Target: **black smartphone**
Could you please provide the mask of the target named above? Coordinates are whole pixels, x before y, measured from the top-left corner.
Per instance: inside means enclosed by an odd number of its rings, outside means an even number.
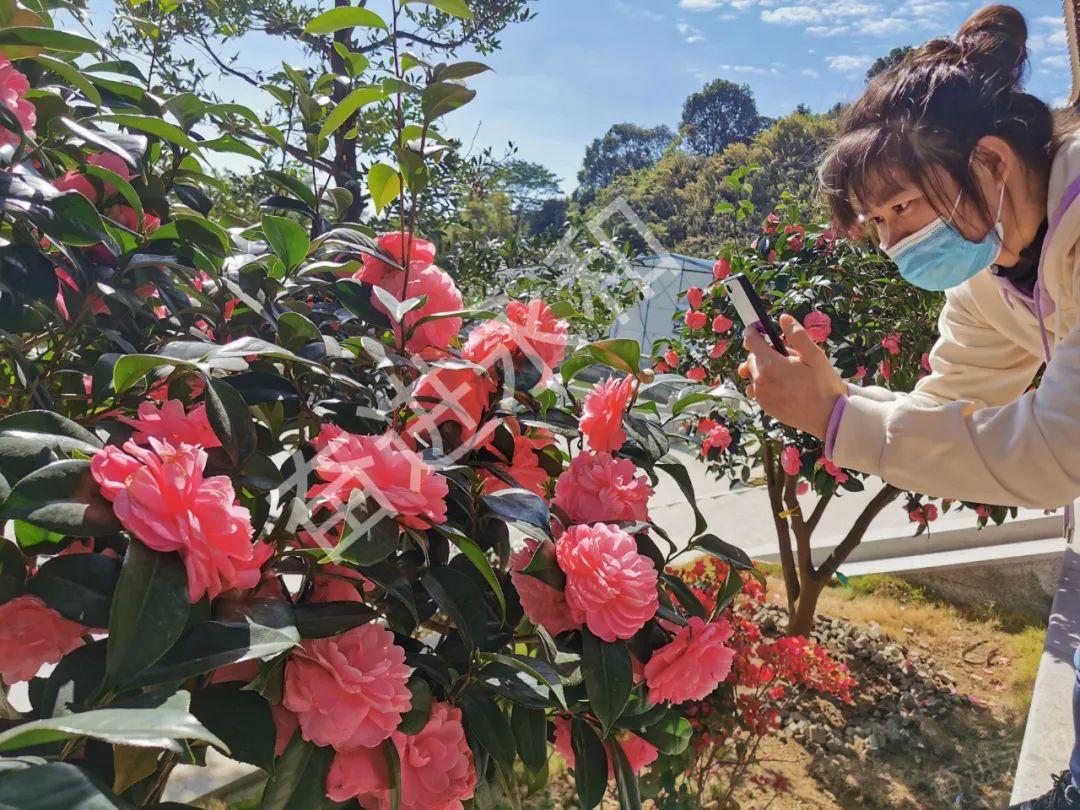
[[[746,276],[741,274],[736,274],[725,279],[721,282],[734,305],[738,315],[746,327],[753,327],[766,336],[779,353],[786,356],[788,352],[777,326],[768,313],[763,301],[753,288]]]

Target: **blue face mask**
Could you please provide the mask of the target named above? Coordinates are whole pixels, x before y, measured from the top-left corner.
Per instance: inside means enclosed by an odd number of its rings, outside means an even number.
[[[977,242],[968,241],[943,217],[939,216],[922,228],[883,250],[897,264],[901,276],[911,284],[930,291],[942,291],[960,285],[994,262],[1001,250],[1003,229],[1000,218],[1005,188],[1003,183],[994,226],[983,239]],[[952,211],[960,201],[959,195]]]

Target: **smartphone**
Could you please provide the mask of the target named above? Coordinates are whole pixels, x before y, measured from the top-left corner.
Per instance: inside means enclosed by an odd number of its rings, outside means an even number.
[[[777,326],[769,315],[764,303],[753,288],[746,276],[741,274],[736,274],[725,279],[721,282],[745,326],[755,328],[769,339],[776,351],[786,356],[788,352]]]

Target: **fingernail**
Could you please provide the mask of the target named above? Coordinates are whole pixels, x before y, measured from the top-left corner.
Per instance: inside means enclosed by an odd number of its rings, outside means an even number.
[[[751,327],[745,327],[742,333],[742,337],[744,341],[748,339],[751,334]]]

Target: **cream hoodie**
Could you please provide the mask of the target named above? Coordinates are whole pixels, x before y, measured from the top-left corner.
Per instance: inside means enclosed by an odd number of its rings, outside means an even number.
[[[1037,391],[1027,391],[1045,356],[1038,318],[1021,302],[1007,303],[997,280],[986,270],[948,292],[939,320],[940,337],[930,354],[931,374],[921,380],[912,393],[895,393],[879,387],[852,387],[837,431],[831,460],[839,465],[881,477],[896,487],[933,496],[997,505],[1048,508],[1059,507],[1080,496],[1080,328],[1077,308],[1080,286],[1080,199],[1058,212],[1066,189],[1080,177],[1080,136],[1062,145],[1053,162],[1048,191],[1048,213],[1051,219],[1039,280],[1055,310],[1044,319],[1052,355]]]

